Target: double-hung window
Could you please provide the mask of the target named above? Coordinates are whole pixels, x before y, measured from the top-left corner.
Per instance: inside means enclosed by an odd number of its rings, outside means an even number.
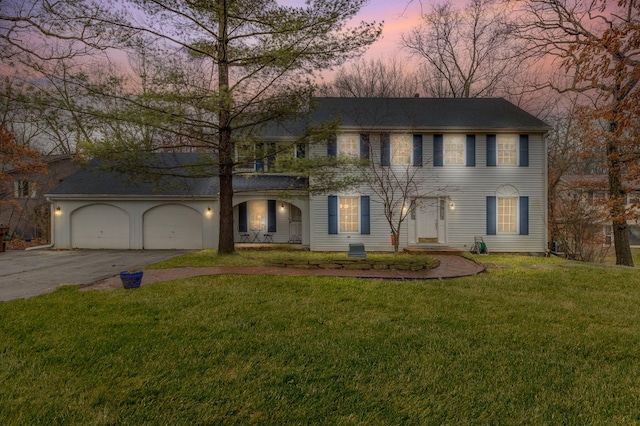
[[[444,165],[465,165],[465,153],[466,135],[452,135],[446,134],[444,140]]]
[[[497,200],[498,213],[497,214],[497,228],[498,233],[513,233],[517,232],[517,197],[499,197]]]
[[[339,156],[354,158],[359,158],[360,154],[360,135],[347,133],[348,134],[340,134],[337,139],[338,143],[337,152]]]
[[[486,165],[490,167],[501,166],[508,166],[529,167],[529,135],[525,134],[488,134],[486,137]]]
[[[360,198],[357,196],[339,196],[339,233],[355,233],[359,232],[359,217],[360,219],[359,204]]]
[[[355,195],[344,195],[342,196],[332,195],[328,197],[328,234],[353,233],[359,233],[365,235],[370,234],[370,197],[363,195],[359,196]]]
[[[476,147],[476,139],[475,134],[433,134],[433,165],[437,167],[448,166],[452,165],[457,166],[475,167],[476,163],[475,155]]]
[[[518,135],[504,134],[498,134],[497,137],[497,165],[511,165],[515,166],[518,165]]]
[[[412,165],[413,138],[413,135],[407,134],[391,134],[391,163],[394,165]]]
[[[529,235],[529,197],[525,196],[521,196],[516,188],[510,185],[503,185],[497,188],[495,196],[487,196],[487,235],[506,234],[510,234]]]

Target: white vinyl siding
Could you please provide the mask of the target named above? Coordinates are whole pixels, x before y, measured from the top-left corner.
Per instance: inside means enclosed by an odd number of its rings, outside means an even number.
[[[415,180],[421,183],[421,192],[430,197],[443,197],[446,228],[443,240],[447,246],[468,250],[473,241],[473,236],[482,235],[490,252],[543,252],[546,248],[546,178],[545,167],[546,161],[545,146],[542,134],[529,134],[529,167],[486,167],[486,132],[471,128],[466,134],[476,134],[476,167],[435,167],[432,161],[425,161],[423,167],[416,171]],[[364,186],[353,191],[371,196],[371,235],[356,235],[351,234],[327,235],[327,196],[310,196],[311,249],[321,251],[347,250],[350,242],[364,242],[368,251],[391,251],[389,226],[384,216],[379,198]],[[529,196],[529,224],[528,235],[519,235],[519,229],[512,233],[501,233],[486,236],[486,197],[494,195],[504,198],[504,194],[496,194],[496,188],[509,183],[516,188],[521,196]],[[417,243],[410,238],[415,234],[416,220],[409,219],[402,226],[400,239],[401,247]],[[433,133],[423,132],[423,153],[433,153]],[[379,158],[379,142],[376,132],[371,133],[372,158]],[[517,140],[520,131],[510,131],[511,139]],[[311,149],[323,156],[326,150],[320,147]],[[445,141],[449,134],[444,133]]]

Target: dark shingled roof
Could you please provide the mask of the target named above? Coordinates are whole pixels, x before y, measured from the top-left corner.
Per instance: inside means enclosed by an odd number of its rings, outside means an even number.
[[[324,121],[340,117],[344,126],[373,127],[402,127],[439,129],[458,128],[481,129],[485,128],[496,129],[527,129],[544,131],[550,128],[547,124],[518,107],[501,98],[415,98],[318,98],[319,105],[314,114],[314,119]]]
[[[181,196],[188,197],[217,196],[219,192],[219,181],[217,176],[204,176],[200,174],[203,170],[198,170],[199,175],[195,176],[189,167],[203,162],[202,154],[186,153],[157,153],[147,158],[147,163],[153,164],[148,168],[158,174],[163,169],[170,169],[172,175],[152,177],[134,174],[130,175],[114,171],[104,170],[100,161],[94,160],[66,179],[46,195],[54,197],[64,195],[125,196]],[[246,176],[238,175],[233,178],[234,191],[259,190],[278,190],[304,188],[307,183],[306,179],[299,179],[291,176],[271,175],[256,175]],[[216,173],[214,168],[211,173]]]
[[[326,98],[316,98],[317,106],[306,119],[287,124],[280,125],[278,129],[270,128],[266,136],[273,137],[280,135],[294,135],[303,131],[305,122],[320,123],[339,119],[342,126],[362,129],[389,128],[405,128],[415,130],[443,131],[450,130],[464,130],[475,131],[479,130],[496,131],[503,130],[538,131],[543,132],[551,129],[548,124],[502,98],[347,98],[330,97]]]

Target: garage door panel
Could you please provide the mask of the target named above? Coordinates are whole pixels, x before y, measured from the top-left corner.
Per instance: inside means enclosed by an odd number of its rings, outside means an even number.
[[[144,249],[200,249],[203,247],[202,242],[202,217],[200,213],[188,207],[180,205],[162,205],[154,208],[146,212],[143,217]]]
[[[106,249],[130,249],[129,238],[129,216],[125,211],[113,206],[102,204],[96,204],[83,207],[77,210],[72,214],[71,221],[71,239],[73,248]]]

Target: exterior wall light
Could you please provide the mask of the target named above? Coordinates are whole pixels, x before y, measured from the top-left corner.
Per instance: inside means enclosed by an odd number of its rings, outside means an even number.
[[[55,215],[59,216],[60,215],[62,214],[61,207],[59,206],[57,206],[55,210]]]
[[[211,207],[208,207],[206,213],[207,216],[212,216],[213,214]]]
[[[455,205],[452,201],[449,205],[450,210],[455,210]]]

